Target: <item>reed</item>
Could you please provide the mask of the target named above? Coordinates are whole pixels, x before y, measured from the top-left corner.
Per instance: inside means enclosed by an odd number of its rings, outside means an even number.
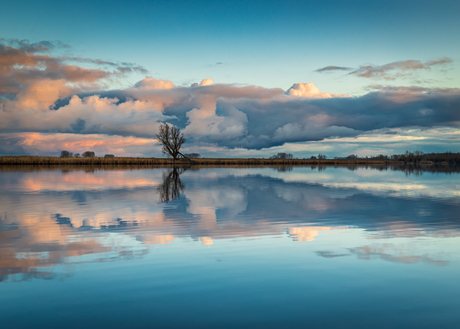
[[[398,161],[391,160],[345,159],[326,159],[322,160],[312,159],[286,159],[234,158],[214,158],[182,159],[174,161],[172,158],[149,158],[121,157],[107,158],[103,157],[71,158],[48,157],[34,156],[0,156],[0,165],[40,165],[44,166],[65,165],[97,166],[110,165],[114,166],[121,165],[216,165],[252,165],[263,166],[267,165],[278,166],[300,166],[323,165],[355,165],[370,164],[374,165],[397,164]]]

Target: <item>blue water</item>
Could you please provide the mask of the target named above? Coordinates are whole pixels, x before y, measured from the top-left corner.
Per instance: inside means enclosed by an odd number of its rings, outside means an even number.
[[[283,328],[289,326],[307,328],[459,328],[460,319],[460,177],[458,173],[428,172],[409,173],[399,170],[329,168],[222,168],[193,169],[79,170],[0,170],[0,328]]]

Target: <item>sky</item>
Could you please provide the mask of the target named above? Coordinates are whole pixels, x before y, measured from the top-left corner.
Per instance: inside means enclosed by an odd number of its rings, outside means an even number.
[[[68,2],[48,1],[1,1],[0,20],[0,154],[57,155],[64,149],[74,152],[95,151],[98,156],[110,153],[119,156],[163,156],[155,136],[161,123],[171,123],[182,129],[187,139],[183,152],[196,152],[207,157],[267,157],[279,152],[289,152],[302,159],[322,152],[330,157],[357,154],[361,156],[402,153],[406,150],[432,152],[458,151],[460,144],[460,41],[460,3],[456,1],[251,1],[81,1]]]

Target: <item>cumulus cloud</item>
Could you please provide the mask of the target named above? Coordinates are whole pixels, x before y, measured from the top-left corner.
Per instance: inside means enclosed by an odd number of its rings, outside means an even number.
[[[175,86],[171,81],[167,80],[167,81],[159,79],[155,79],[148,77],[140,81],[134,85],[138,88],[149,89],[170,89],[175,87]]]
[[[0,115],[0,130],[4,132],[48,132],[115,135],[153,138],[161,122],[169,122],[182,128],[189,138],[190,142],[198,145],[211,144],[221,147],[255,149],[267,148],[293,142],[316,141],[328,138],[352,137],[378,129],[386,128],[447,126],[459,127],[460,115],[456,110],[460,104],[460,91],[455,89],[384,88],[359,97],[337,97],[342,95],[320,93],[313,84],[296,84],[286,93],[280,89],[270,89],[253,86],[240,86],[217,84],[192,87],[175,87],[171,82],[146,78],[134,87],[116,92],[122,97],[85,96],[73,95],[66,104],[55,110],[48,109],[51,103],[69,94],[69,90],[60,85],[42,85],[45,92],[41,93],[32,85],[13,100],[3,100]]]
[[[332,94],[324,92],[320,92],[319,88],[316,87],[313,82],[305,83],[300,82],[292,85],[290,89],[286,92],[288,95],[301,97],[312,98],[321,98],[344,97],[348,97],[348,95]]]
[[[200,84],[200,86],[214,85],[212,84],[214,83],[213,79],[207,78],[208,79],[203,79]]]

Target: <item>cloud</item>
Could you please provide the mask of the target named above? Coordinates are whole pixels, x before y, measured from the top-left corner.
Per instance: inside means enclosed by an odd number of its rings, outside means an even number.
[[[54,104],[56,100],[66,97],[71,94],[71,87],[62,80],[47,80],[34,82],[21,91],[16,95],[17,99],[15,103],[15,108],[38,110],[48,110],[50,106]]]
[[[314,71],[315,72],[324,73],[336,71],[350,71],[354,69],[349,67],[333,66],[325,66],[327,67],[320,68]]]
[[[304,97],[309,98],[322,98],[343,97],[349,97],[348,95],[332,94],[323,92],[321,93],[317,87],[313,84],[313,82],[306,83],[298,82],[300,83],[293,84],[289,90],[285,93],[292,96]]]
[[[420,241],[421,237],[442,238],[459,236],[459,223],[452,215],[458,212],[458,189],[454,182],[427,180],[417,175],[408,177],[389,171],[357,169],[350,175],[344,174],[343,170],[320,172],[306,169],[281,172],[272,169],[236,168],[184,171],[180,176],[186,187],[174,207],[162,203],[157,189],[164,180],[163,170],[99,170],[94,174],[88,173],[91,169],[71,166],[44,172],[39,175],[27,173],[12,175],[1,175],[0,207],[3,228],[0,232],[0,277],[17,273],[32,273],[36,270],[43,271],[56,264],[92,261],[106,261],[123,258],[136,242],[136,251],[145,250],[143,245],[170,244],[181,238],[192,239],[206,246],[228,238],[264,236],[286,236],[295,241],[319,241],[322,235],[356,229],[369,239],[393,239],[393,243],[374,243],[370,245],[351,247],[347,252],[322,250],[315,251],[319,257],[332,258],[354,255],[363,260],[381,260],[406,264],[420,263],[441,266],[448,265],[452,255],[423,248],[428,240]],[[433,192],[430,198],[411,193],[403,197],[386,190],[377,193],[365,187],[376,182],[391,185],[395,182],[402,185],[417,183],[428,184],[426,190]],[[50,135],[45,136],[29,136],[28,142],[40,145],[39,138],[45,138],[46,145],[55,141],[76,142],[79,135]],[[88,141],[86,147],[103,136],[84,136]],[[111,252],[114,242],[119,242],[118,254]],[[105,136],[108,145],[117,141],[113,137]],[[451,194],[450,201],[441,196],[442,191]],[[118,235],[107,236],[114,227]],[[136,143],[125,138],[125,145]],[[416,238],[408,244],[408,238]],[[7,171],[12,168],[0,168]]]
[[[68,46],[58,42],[43,41],[35,43],[30,43],[26,40],[8,39],[0,39],[0,98],[5,97],[12,98],[30,85],[36,82],[41,82],[49,80],[62,80],[71,85],[75,91],[99,89],[106,86],[101,82],[111,79],[115,79],[121,77],[130,72],[137,72],[143,74],[147,72],[143,67],[130,63],[125,63],[121,64],[102,60],[67,56],[53,56],[48,53],[57,48],[68,48]],[[97,67],[88,68],[77,65],[71,65],[70,62],[76,62],[87,64],[96,65]],[[109,71],[98,67],[109,66],[115,70]]]
[[[428,256],[427,254],[422,254],[420,255],[414,254],[412,250],[403,248],[399,246],[391,244],[382,244],[376,245],[364,246],[350,249],[351,253],[356,255],[359,259],[366,260],[379,259],[396,263],[410,264],[423,263],[431,265],[440,266],[445,266],[449,264],[449,261]]]
[[[167,80],[167,81],[159,79],[155,79],[148,77],[140,81],[134,85],[138,88],[147,89],[170,89],[175,87],[175,86],[171,81]]]
[[[453,60],[449,58],[446,57],[435,60],[428,61],[424,63],[418,60],[413,60],[399,61],[379,66],[380,65],[371,65],[361,66],[357,69],[349,73],[349,75],[354,75],[359,77],[368,78],[391,80],[409,75],[418,70],[430,70],[433,66],[437,66],[449,64],[453,62]]]
[[[203,80],[202,80],[200,84],[200,86],[202,86],[213,85],[214,83],[213,79],[208,78]]]
[[[168,122],[178,125],[195,145],[214,145],[220,147],[255,149],[268,148],[294,142],[316,141],[331,138],[355,137],[361,134],[385,128],[424,127],[459,127],[460,115],[455,109],[460,105],[460,89],[432,89],[413,87],[383,88],[359,97],[338,97],[343,95],[322,93],[311,83],[297,83],[286,93],[281,89],[270,89],[254,86],[240,86],[217,84],[188,87],[177,87],[170,81],[146,78],[132,88],[116,91],[106,97],[98,95],[86,96],[72,95],[68,102],[54,110],[47,110],[52,104],[73,91],[61,80],[39,86],[32,84],[16,95],[16,100],[1,100],[0,130],[4,132],[45,132],[99,134],[153,138],[161,122]]]
[[[335,253],[331,251],[317,251],[316,254],[321,257],[326,258],[332,258],[348,256],[351,254]]]
[[[66,49],[71,48],[70,45],[64,44],[58,41],[41,41],[33,43],[26,39],[2,38],[0,38],[0,44],[4,44],[13,47],[18,48],[22,51],[30,53],[43,52],[48,52],[54,49],[58,48],[62,48]]]
[[[295,241],[314,241],[315,239],[319,234],[319,232],[335,230],[342,230],[347,228],[345,227],[340,227],[318,226],[312,226],[310,227],[292,227],[288,229],[289,236]]]
[[[176,86],[172,81],[146,77],[130,88],[115,90],[107,89],[110,82],[134,71],[143,72],[141,67],[131,63],[121,63],[76,57],[54,57],[49,54],[56,46],[45,42],[34,44],[20,41],[0,42],[0,132],[12,134],[26,133],[100,135],[154,139],[160,124],[164,122],[171,123],[181,128],[187,136],[189,144],[199,149],[244,150],[258,150],[293,143],[349,138],[371,133],[380,129],[393,129],[446,127],[457,128],[460,124],[460,89],[373,86],[367,94],[357,97],[320,91],[312,82],[296,82],[287,90],[248,85],[219,84],[208,78],[188,87]],[[423,63],[415,61],[397,62],[358,73],[376,72],[382,76],[393,70],[406,70],[425,69],[451,62],[448,58]],[[71,61],[91,65],[87,67],[69,64]]]
[[[155,139],[150,139],[134,137],[112,136],[101,134],[89,134],[83,135],[76,133],[54,133],[50,134],[42,133],[29,132],[27,133],[10,133],[0,134],[0,153],[41,155],[39,154],[58,155],[61,150],[67,150],[81,154],[87,150],[91,150],[95,152],[97,156],[102,156],[105,154],[114,154],[118,156],[140,156],[148,152],[156,151],[160,154],[161,148]],[[75,130],[79,130],[84,129],[85,124],[85,120],[77,120]]]

